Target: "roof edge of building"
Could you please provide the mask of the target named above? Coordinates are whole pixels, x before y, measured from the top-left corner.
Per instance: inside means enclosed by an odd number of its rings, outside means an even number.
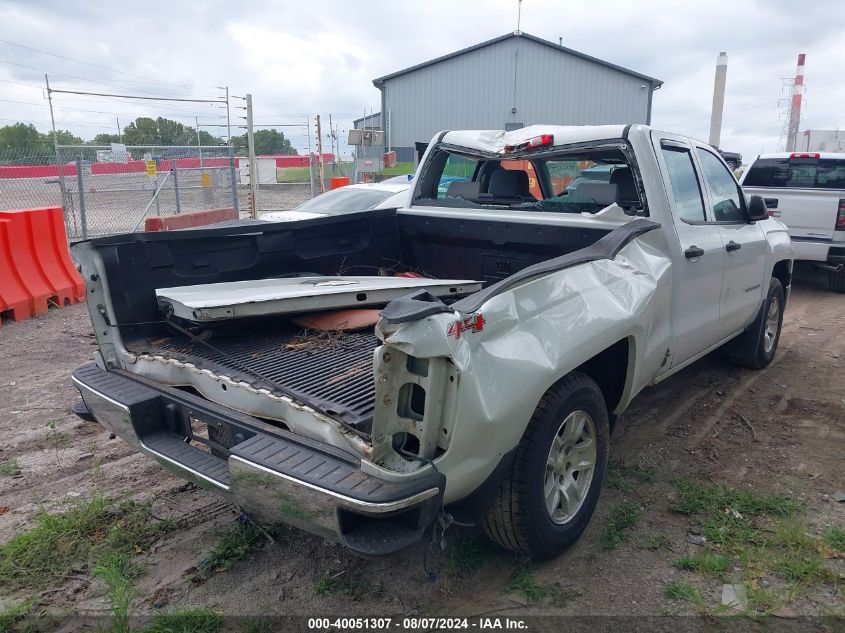
[[[540,44],[585,60],[641,79],[650,83],[653,90],[659,87],[665,82],[655,78],[612,63],[524,32],[512,32],[421,63],[377,78],[373,80],[373,85],[380,89],[386,81],[442,62],[509,39],[519,37]]]

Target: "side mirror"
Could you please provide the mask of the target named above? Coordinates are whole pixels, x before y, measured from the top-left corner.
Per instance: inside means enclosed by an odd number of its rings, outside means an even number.
[[[749,221],[756,221],[768,219],[768,210],[764,200],[761,196],[753,195],[749,199],[747,208]]]

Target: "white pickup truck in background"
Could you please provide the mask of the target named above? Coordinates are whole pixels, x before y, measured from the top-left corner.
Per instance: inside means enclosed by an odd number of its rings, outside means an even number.
[[[793,246],[794,259],[816,262],[818,266],[828,271],[831,290],[845,294],[845,153],[831,153],[801,152],[797,153],[776,153],[759,155],[741,177],[740,182],[746,194],[764,197],[770,216],[780,219],[788,227]]]

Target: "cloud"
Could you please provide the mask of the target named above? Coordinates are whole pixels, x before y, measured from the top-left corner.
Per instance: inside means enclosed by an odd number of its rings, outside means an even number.
[[[53,0],[38,2],[0,0],[0,38],[123,71],[115,73],[0,43],[0,60],[49,70],[55,86],[98,91],[134,91],[202,98],[221,94],[213,86],[230,86],[233,95],[253,94],[257,121],[270,123],[299,122],[307,115],[332,113],[343,130],[366,109],[379,109],[380,96],[371,79],[516,29],[517,1],[491,0],[482,3],[435,0],[424,3],[311,1],[294,3],[259,0],[235,4],[221,0],[187,3],[159,0],[84,3]],[[681,2],[666,0],[619,1],[615,0],[523,0],[521,29],[595,56],[666,81],[654,98],[653,124],[704,139],[708,134],[716,55],[723,50],[730,54],[721,146],[747,156],[777,149],[783,127],[784,79],[793,75],[798,52],[807,53],[807,88],[802,128],[844,128],[842,62],[845,57],[845,3],[833,1],[797,4],[789,0]],[[193,117],[219,126],[226,118],[219,105],[122,101],[62,95],[56,99],[58,124],[89,138],[100,129],[112,130],[115,116],[127,121],[139,114],[171,116],[191,125]],[[38,121],[39,129],[49,129],[49,117],[42,92],[43,71],[0,63],[0,118]],[[294,142],[303,148],[308,140],[304,128],[287,128]],[[200,86],[191,88],[142,81],[138,76],[163,82]],[[240,124],[243,110],[232,110],[233,122]],[[59,75],[81,76],[100,84]]]

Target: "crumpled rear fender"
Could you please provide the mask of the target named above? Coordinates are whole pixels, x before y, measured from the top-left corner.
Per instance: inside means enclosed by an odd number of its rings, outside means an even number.
[[[614,259],[594,260],[530,280],[489,299],[475,313],[441,313],[400,325],[394,332],[384,331],[385,349],[394,348],[416,358],[448,358],[457,370],[456,382],[446,387],[454,390],[454,406],[443,414],[454,418],[442,421],[451,434],[447,451],[436,459],[437,468],[447,474],[446,503],[456,501],[473,491],[489,475],[502,456],[517,445],[542,395],[557,381],[600,352],[625,338],[629,343],[629,365],[625,389],[616,411],[621,411],[636,392],[659,370],[671,336],[669,316],[671,277],[663,231],[653,231],[626,244]],[[478,328],[477,316],[482,316],[482,327]],[[377,415],[373,429],[380,423]]]

